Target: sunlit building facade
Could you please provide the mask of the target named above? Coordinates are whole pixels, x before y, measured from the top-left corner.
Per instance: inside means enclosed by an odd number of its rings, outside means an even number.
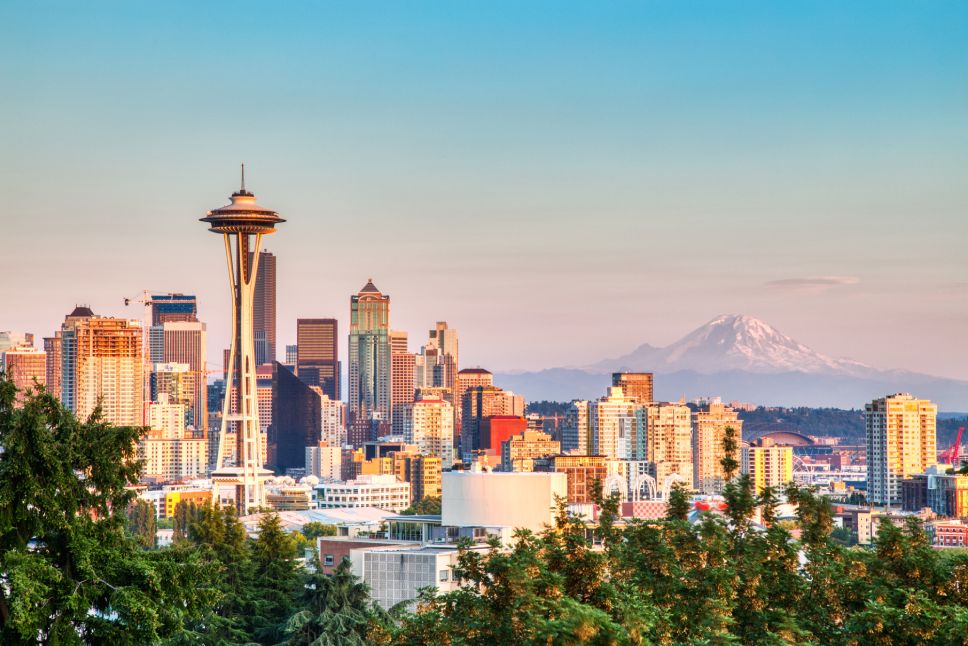
[[[865,407],[867,455],[868,501],[874,504],[893,505],[901,503],[901,480],[912,475],[924,472],[927,467],[937,462],[936,438],[937,407],[932,401],[917,399],[907,393],[899,393],[871,401]]]

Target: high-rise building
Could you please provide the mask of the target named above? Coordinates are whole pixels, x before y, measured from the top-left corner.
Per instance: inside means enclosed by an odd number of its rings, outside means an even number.
[[[539,431],[527,430],[506,440],[501,445],[501,452],[502,458],[501,462],[502,470],[509,471],[529,472],[533,470],[533,463],[535,459],[546,458],[560,454],[560,442],[553,440],[550,435]]]
[[[303,382],[311,386],[318,386],[331,399],[336,400],[340,399],[338,344],[338,321],[333,318],[318,318],[310,319],[302,318],[297,320],[296,373]]]
[[[170,402],[166,393],[161,393],[156,401],[146,404],[145,422],[149,429],[147,434],[138,441],[138,456],[144,463],[142,478],[146,480],[169,481],[198,476],[204,473],[208,464],[206,439],[186,433],[185,423],[186,411],[183,404]]]
[[[346,443],[345,412],[345,405],[342,401],[330,399],[325,393],[320,393],[320,403],[321,413],[320,422],[321,426],[320,433],[320,440],[332,446],[343,447]]]
[[[31,333],[27,333],[12,331],[0,331],[0,352],[4,351],[10,348],[19,347],[34,347],[34,335]]]
[[[273,362],[272,423],[268,430],[268,460],[278,473],[283,473],[288,469],[304,468],[305,462],[305,447],[318,445],[321,440],[321,398],[317,387],[312,387],[308,385],[278,362]]]
[[[477,367],[478,368],[465,368],[458,371],[456,383],[456,399],[462,402],[464,394],[471,388],[489,386],[493,386],[493,374],[489,371],[485,369]]]
[[[226,389],[215,468],[212,473],[214,501],[221,502],[223,488],[230,487],[234,493],[234,504],[240,513],[266,505],[265,482],[272,474],[263,467],[263,444],[259,418],[256,366],[275,356],[275,259],[270,253],[260,253],[262,237],[274,232],[276,225],[284,221],[276,212],[258,205],[253,194],[245,190],[243,168],[242,187],[230,196],[231,204],[210,211],[201,220],[209,224],[212,232],[223,236],[228,265],[233,312],[233,324],[226,382]],[[230,422],[237,424],[235,466],[226,466],[224,460],[227,428]],[[265,339],[262,356],[256,353],[257,330]],[[232,407],[233,396],[237,405]]]
[[[406,406],[404,410],[410,414],[404,426],[404,438],[406,442],[416,445],[421,453],[440,457],[443,468],[450,469],[454,461],[454,445],[453,408],[450,403],[440,399],[420,399]]]
[[[446,399],[452,404],[455,414],[455,429],[460,419],[460,401],[457,397],[458,393],[457,377],[458,369],[458,338],[457,331],[450,328],[446,322],[438,320],[434,329],[429,331],[428,342],[415,357],[414,380],[416,389],[420,389],[433,387],[446,389]]]
[[[894,505],[901,503],[901,480],[917,473],[923,473],[927,467],[937,462],[936,443],[936,427],[937,405],[927,400],[915,399],[911,394],[899,393],[874,400],[865,406],[867,455],[867,500],[874,504]]]
[[[143,424],[143,408],[145,399],[142,342],[142,325],[139,321],[117,318],[95,316],[89,308],[77,307],[66,319],[61,331],[62,367],[61,375],[62,403],[80,418],[85,420],[99,405],[105,421],[115,425],[139,426]]]
[[[704,494],[721,494],[725,483],[724,474],[721,462],[725,454],[723,442],[727,428],[734,428],[737,447],[741,441],[743,421],[739,419],[738,413],[720,402],[712,401],[705,410],[700,410],[694,415],[693,448],[693,487]]]
[[[152,319],[159,321],[153,324],[149,331],[149,362],[162,365],[175,363],[187,366],[195,390],[189,399],[183,401],[186,406],[187,423],[202,437],[207,437],[208,425],[208,396],[206,326],[195,317],[195,297],[182,297],[178,301],[163,300],[152,308]],[[150,385],[150,396],[153,400],[159,392],[156,384],[158,377],[151,374]],[[151,299],[165,299],[182,295],[154,295]]]
[[[171,293],[169,294],[154,294],[150,296],[147,304],[151,310],[151,325],[155,326],[167,322],[192,322],[197,321],[197,298],[193,295]]]
[[[285,347],[285,366],[295,373],[298,359],[298,346],[295,344],[287,344]]]
[[[770,438],[760,438],[740,449],[740,464],[741,472],[750,476],[756,493],[760,495],[767,486],[778,490],[793,481],[793,448],[789,446],[776,445]]]
[[[56,330],[53,337],[44,337],[44,349],[46,357],[46,387],[48,392],[59,399],[61,398],[61,330]]]
[[[574,400],[571,405],[566,416],[565,423],[561,437],[562,451],[581,454],[594,454],[594,444],[589,425],[589,402],[585,400]]]
[[[636,411],[637,422],[641,430],[640,435],[644,441],[644,455],[641,457],[650,463],[651,474],[655,479],[658,487],[662,487],[666,479],[673,475],[678,475],[691,486],[693,479],[692,433],[691,410],[685,404],[653,402],[647,405],[639,406]]]
[[[635,411],[637,406],[636,401],[625,395],[621,386],[611,386],[607,395],[589,404],[589,427],[591,432],[593,449],[595,454],[611,458],[629,460],[644,459],[644,448],[638,434]]]
[[[552,458],[552,467],[555,472],[564,472],[567,477],[567,502],[572,503],[585,504],[594,502],[593,495],[595,483],[599,483],[603,485],[608,476],[608,460],[605,456],[587,455],[562,455]]]
[[[194,417],[191,411],[196,408],[197,396],[196,379],[198,374],[191,371],[189,364],[171,362],[169,363],[153,363],[151,369],[151,391],[152,401],[157,402],[162,394],[166,396],[168,403],[181,405],[185,413],[185,418],[181,423],[187,427],[194,425]],[[198,437],[206,437],[199,428]]]
[[[622,372],[612,373],[612,386],[617,386],[622,388],[625,396],[633,400],[638,404],[647,404],[654,401],[653,390],[653,373]]]
[[[523,434],[528,428],[528,420],[522,416],[510,415],[492,415],[481,419],[479,445],[479,450],[490,451],[499,457],[502,449],[502,444],[513,436]]]
[[[389,315],[390,297],[381,293],[369,279],[359,293],[351,297],[351,314],[349,340],[349,415],[351,424],[377,425],[390,422],[391,390],[391,356],[389,336]]]
[[[266,364],[276,360],[276,266],[276,256],[267,250],[262,250],[260,254],[256,278],[253,305],[253,330],[255,349],[255,360],[257,365]],[[253,256],[250,251],[249,263],[252,263]]]
[[[456,330],[450,328],[446,322],[438,320],[434,329],[429,331],[429,338],[427,346],[428,353],[432,351],[437,360],[434,369],[434,386],[440,386],[450,389],[451,393],[457,393],[458,355],[458,335]]]
[[[391,454],[393,470],[399,480],[410,483],[413,502],[417,502],[427,497],[441,497],[442,463],[441,457],[434,455],[425,455],[417,452],[399,451]]]
[[[506,415],[523,417],[524,411],[523,398],[501,388],[493,386],[476,386],[465,391],[462,403],[463,416],[460,440],[460,449],[461,457],[465,459],[472,459],[474,452],[482,449],[481,436],[484,419],[497,415]],[[490,448],[499,450],[499,446]]]
[[[342,462],[342,447],[328,444],[324,441],[314,446],[307,446],[305,450],[305,463],[306,475],[317,476],[321,481],[334,482],[341,480]]]
[[[46,352],[25,343],[23,345],[10,347],[0,352],[0,372],[4,373],[17,389],[16,405],[21,404],[29,392],[35,392],[46,384],[47,366]]]
[[[415,355],[409,352],[407,333],[403,331],[391,331],[389,335],[391,350],[391,374],[392,426],[394,434],[402,434],[408,413],[406,407],[414,402],[414,394],[415,390],[414,381]]]

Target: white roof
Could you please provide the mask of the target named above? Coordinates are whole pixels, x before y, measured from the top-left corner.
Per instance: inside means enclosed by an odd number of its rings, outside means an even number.
[[[334,525],[377,525],[397,513],[373,507],[361,507],[359,508],[335,508],[325,509],[277,512],[284,528],[288,531],[299,531],[307,522],[317,522]],[[259,513],[241,517],[241,522],[248,527],[257,525],[263,514]]]

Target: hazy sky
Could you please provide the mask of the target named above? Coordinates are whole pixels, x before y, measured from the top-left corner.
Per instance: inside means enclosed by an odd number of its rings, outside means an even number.
[[[222,243],[197,220],[238,187],[238,162],[247,162],[248,188],[288,220],[267,243],[278,256],[280,343],[294,342],[297,316],[337,316],[346,330],[350,296],[370,278],[392,297],[392,327],[409,330],[414,350],[437,319],[460,330],[462,364],[501,369],[579,365],[626,352],[643,342],[665,345],[720,313],[752,313],[819,351],[876,364],[968,379],[968,2],[683,2],[556,2],[303,2],[3,2],[0,17],[0,327],[49,335],[76,303],[90,303],[98,314],[142,316],[121,301],[144,290],[197,292],[214,360],[228,339],[229,299]]]

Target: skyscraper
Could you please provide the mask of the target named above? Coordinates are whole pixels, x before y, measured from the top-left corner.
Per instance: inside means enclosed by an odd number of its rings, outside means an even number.
[[[694,488],[705,494],[721,494],[725,481],[721,461],[725,455],[723,444],[726,428],[730,427],[734,429],[738,446],[741,439],[743,422],[739,418],[737,412],[721,403],[715,401],[710,403],[707,409],[698,411],[694,416],[693,447],[693,476]]]
[[[36,392],[38,387],[44,387],[46,383],[46,352],[25,343],[23,345],[11,347],[0,351],[0,369],[12,382],[18,391],[16,397],[17,405],[22,402],[28,391]]]
[[[777,445],[768,438],[760,438],[748,445],[740,448],[740,466],[741,472],[750,476],[755,491],[758,495],[767,487],[782,488],[793,480],[793,447]]]
[[[268,430],[268,461],[279,473],[283,473],[288,469],[303,468],[305,464],[306,448],[320,445],[322,428],[321,411],[321,399],[318,388],[308,385],[278,362],[273,362],[272,379],[273,384],[272,399],[272,423]]]
[[[692,434],[691,411],[684,403],[671,403],[653,402],[646,405],[639,405],[636,410],[637,421],[644,444],[644,453],[642,457],[650,463],[651,475],[656,479],[657,487],[662,488],[665,480],[674,474],[679,476],[691,487],[693,480]]]
[[[357,427],[361,424],[375,425],[389,422],[391,410],[391,353],[389,337],[389,315],[390,297],[381,293],[370,279],[358,294],[352,296],[349,341],[349,415],[351,424]]]
[[[48,392],[59,399],[61,398],[61,330],[56,330],[53,337],[44,337],[44,349],[46,356],[46,385]]]
[[[245,190],[243,168],[242,187],[230,196],[231,204],[210,211],[201,220],[209,224],[212,232],[223,236],[229,273],[233,312],[232,346],[230,351],[219,445],[212,477],[216,502],[220,499],[222,485],[234,488],[234,503],[240,512],[265,505],[265,480],[272,475],[263,466],[256,376],[257,356],[255,352],[255,320],[259,321],[265,331],[271,323],[271,340],[273,353],[275,340],[275,259],[270,255],[272,268],[262,270],[262,311],[256,312],[255,303],[259,289],[256,283],[265,255],[259,253],[263,235],[274,233],[275,225],[284,221],[278,214],[257,204],[253,194]],[[224,463],[226,429],[230,422],[237,422],[237,458],[235,466],[227,467]],[[266,312],[270,310],[272,315],[267,321]],[[238,404],[231,406],[233,396]]]
[[[899,393],[874,400],[865,405],[867,456],[867,498],[870,503],[888,505],[899,504],[901,500],[901,480],[915,473],[923,473],[928,466],[937,463],[936,442],[936,427],[937,405],[927,400],[915,399],[911,394]]]
[[[415,355],[409,352],[407,333],[403,331],[390,331],[391,359],[391,396],[392,426],[394,434],[403,434],[407,413],[406,407],[414,402],[414,381]]]
[[[457,390],[458,356],[458,338],[457,331],[449,327],[446,321],[438,321],[434,329],[429,331],[429,340],[427,346],[428,351],[433,349],[437,359],[434,374],[434,381],[433,385],[448,388],[452,394],[456,394]]]
[[[106,421],[115,425],[142,426],[145,396],[142,345],[142,325],[139,321],[117,318],[95,316],[89,308],[77,307],[66,319],[61,331],[61,360],[62,402],[80,418],[87,418],[99,405]]]
[[[151,309],[151,322],[152,326],[167,322],[190,321],[197,321],[197,300],[195,296],[177,293],[155,294],[150,296],[148,303]]]
[[[631,398],[638,404],[647,404],[653,402],[653,373],[619,372],[612,374],[612,385],[622,387],[625,396]]]
[[[635,414],[636,402],[625,394],[621,387],[611,386],[607,395],[589,404],[589,425],[595,454],[615,459],[631,460],[644,458],[642,445],[637,435],[638,428]]]
[[[523,416],[524,411],[523,398],[496,386],[479,386],[468,389],[464,394],[462,405],[463,412],[462,428],[460,439],[460,457],[464,459],[473,459],[474,452],[486,448],[482,444],[482,437],[483,427],[486,419],[495,416]],[[495,449],[499,450],[500,446],[491,446]]]
[[[404,438],[407,443],[416,445],[422,454],[439,456],[444,469],[450,469],[454,461],[453,409],[450,403],[439,399],[420,399],[402,408],[408,414],[404,427]]]
[[[276,361],[276,258],[270,251],[262,250],[260,254],[256,278],[253,305],[253,330],[255,349],[255,359],[257,366]],[[250,266],[253,259],[252,252],[248,252]]]
[[[317,386],[331,399],[336,400],[340,399],[338,347],[338,321],[332,318],[297,319],[296,373],[303,382],[311,386]]]
[[[151,295],[152,325],[149,331],[149,361],[154,364],[168,364],[175,363],[187,365],[195,390],[190,399],[182,402],[186,407],[186,424],[192,427],[202,437],[206,437],[208,430],[208,387],[206,353],[206,325],[197,319],[197,304],[194,296],[179,294]],[[156,384],[158,376],[150,375],[150,399],[155,399],[159,391]]]

